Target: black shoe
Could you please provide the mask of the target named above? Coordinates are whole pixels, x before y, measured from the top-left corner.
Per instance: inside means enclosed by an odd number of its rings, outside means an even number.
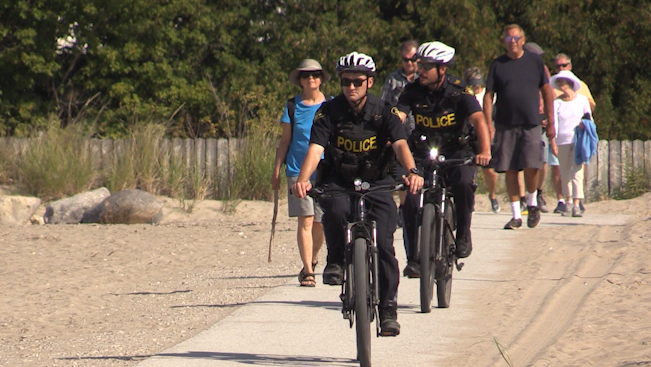
[[[403,275],[409,278],[419,278],[420,276],[420,266],[419,262],[411,260],[408,260],[407,266],[405,267],[403,271]]]
[[[553,213],[562,213],[567,211],[567,207],[565,203],[566,202],[561,202],[559,201],[556,208],[554,209]]]
[[[537,203],[538,207],[542,213],[548,213],[549,210],[546,204],[546,202],[542,194],[538,194],[537,197]]]
[[[529,206],[528,209],[528,213],[527,224],[529,228],[533,228],[537,226],[539,223],[541,218],[540,209],[536,206]]]
[[[385,305],[380,305],[380,318],[381,336],[396,336],[400,334],[400,325],[397,321],[397,305],[395,301],[390,301]]]
[[[491,209],[494,213],[498,213],[500,210],[500,206],[498,201],[497,198],[495,198],[491,199],[489,195],[489,200],[491,204]]]
[[[581,199],[579,202],[579,208],[581,213],[585,212],[585,207],[584,207]]]
[[[325,268],[323,272],[323,283],[330,285],[339,285],[343,284],[343,275],[344,269],[341,264],[333,263],[328,263]]]
[[[403,209],[402,211],[402,206],[399,206],[398,211],[398,219],[397,226],[398,228],[402,228],[403,226],[402,215]]]
[[[456,250],[455,253],[458,258],[464,258],[469,257],[472,251],[472,247],[471,234],[469,229],[467,232],[457,237],[455,242],[456,246]]]
[[[517,219],[511,218],[511,219],[504,227],[504,229],[518,229],[522,227],[522,219]]]

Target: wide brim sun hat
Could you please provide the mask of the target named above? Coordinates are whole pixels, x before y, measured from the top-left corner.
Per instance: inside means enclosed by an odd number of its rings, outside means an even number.
[[[322,75],[321,79],[322,83],[328,82],[330,80],[330,76],[328,72],[324,70],[319,62],[313,59],[305,59],[301,61],[298,67],[289,74],[289,82],[297,86],[301,87],[299,78],[302,71],[321,71]]]
[[[568,70],[561,70],[560,72],[551,77],[550,81],[550,85],[555,89],[561,90],[557,84],[557,79],[561,78],[569,80],[572,82],[572,88],[575,92],[579,90],[581,85],[580,84],[580,79],[572,72]]]

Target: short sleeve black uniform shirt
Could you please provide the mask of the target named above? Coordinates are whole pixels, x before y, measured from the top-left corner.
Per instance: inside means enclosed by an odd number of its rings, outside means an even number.
[[[365,164],[378,165],[383,160],[390,161],[386,157],[390,155],[393,160],[392,149],[388,142],[393,143],[398,140],[407,139],[400,119],[397,110],[374,95],[368,93],[366,103],[361,113],[355,113],[348,103],[344,95],[340,94],[332,100],[325,103],[316,112],[311,133],[310,143],[324,147],[326,160],[332,158],[330,163],[334,165],[335,171],[341,173],[340,167],[342,163],[357,161],[358,157],[360,166]],[[359,174],[363,175],[363,167],[360,168]]]
[[[406,87],[396,106],[400,112],[407,114],[411,111],[415,120],[415,129],[410,138],[410,144],[414,156],[418,159],[422,158],[429,153],[429,149],[420,149],[416,146],[420,144],[421,136],[425,136],[430,143],[438,145],[439,151],[447,156],[454,155],[461,147],[459,143],[459,137],[470,131],[470,123],[467,117],[482,110],[471,89],[461,80],[451,75],[447,75],[440,90],[432,91],[427,87],[421,85],[418,80]]]

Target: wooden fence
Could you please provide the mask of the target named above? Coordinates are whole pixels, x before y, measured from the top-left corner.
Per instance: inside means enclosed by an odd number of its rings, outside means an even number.
[[[651,141],[633,140],[635,141],[600,140],[598,144],[598,150],[596,155],[592,159],[585,172],[586,195],[592,194],[598,197],[603,197],[612,193],[626,183],[627,176],[629,172],[638,171],[646,173],[647,177],[651,177]]]
[[[226,192],[229,183],[234,173],[234,159],[237,155],[238,147],[244,141],[239,139],[176,139],[160,139],[160,158],[168,162],[173,161],[180,163],[188,170],[196,168],[200,174],[205,174],[205,177],[210,179],[211,185],[215,197],[223,197]],[[127,139],[89,139],[87,145],[93,161],[94,167],[98,170],[108,170],[127,150],[132,141]],[[7,138],[0,138],[0,153],[4,145],[19,156],[29,149],[31,139]]]
[[[642,170],[651,177],[651,141],[644,141],[638,140],[632,141],[600,140],[598,146],[598,152],[592,159],[585,173],[586,195],[594,197],[604,197],[611,194],[626,182],[627,174],[632,170]],[[174,158],[181,161],[188,168],[196,166],[207,177],[211,178],[218,197],[226,187],[229,180],[234,171],[233,158],[237,156],[239,139],[162,139],[160,143],[161,153],[169,159]],[[124,152],[129,140],[91,139],[88,145],[97,169],[107,169]],[[0,149],[3,145],[11,148],[18,153],[25,152],[29,145],[29,139],[5,138],[0,140]]]

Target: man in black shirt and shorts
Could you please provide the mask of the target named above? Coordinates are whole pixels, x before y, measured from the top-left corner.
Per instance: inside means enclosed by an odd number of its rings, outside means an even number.
[[[540,56],[524,50],[525,32],[516,23],[504,27],[503,39],[507,52],[493,61],[489,70],[484,99],[484,113],[494,145],[492,153],[495,172],[506,172],[506,184],[513,214],[513,218],[505,225],[504,229],[519,229],[522,225],[519,194],[518,172],[524,169],[524,174],[528,214],[527,225],[531,228],[536,227],[540,220],[540,210],[537,205],[536,195],[539,175],[542,168],[544,148],[540,132],[541,119],[539,112],[539,90],[542,94],[547,118],[546,134],[551,143],[555,136],[555,123],[553,109],[553,95],[545,69],[543,60]],[[492,124],[492,100],[497,92],[495,128]]]

